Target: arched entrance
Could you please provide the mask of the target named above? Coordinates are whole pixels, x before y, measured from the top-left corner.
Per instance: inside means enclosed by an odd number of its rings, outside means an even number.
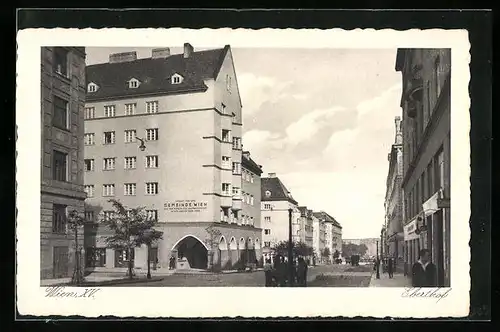
[[[179,259],[185,258],[188,262],[190,268],[199,269],[206,269],[208,261],[208,249],[204,243],[194,236],[188,235],[179,240],[176,245],[172,248],[177,251]]]

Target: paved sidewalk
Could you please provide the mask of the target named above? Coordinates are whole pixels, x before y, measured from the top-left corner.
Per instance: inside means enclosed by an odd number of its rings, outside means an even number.
[[[47,279],[41,280],[41,286],[44,287],[52,286],[56,285],[67,284],[71,281],[71,278],[61,278],[57,279]],[[85,281],[88,282],[101,282],[120,279],[123,279],[123,276],[120,277],[116,276],[94,276],[90,275],[85,277]]]
[[[411,280],[405,276],[401,273],[394,273],[392,280],[387,273],[380,273],[380,279],[376,279],[376,273],[373,273],[372,276],[369,287],[401,287],[399,288],[407,287],[411,287]]]

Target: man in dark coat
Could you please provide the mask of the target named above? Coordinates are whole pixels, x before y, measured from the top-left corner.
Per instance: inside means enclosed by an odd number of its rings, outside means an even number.
[[[302,257],[299,257],[297,267],[297,280],[298,286],[303,287],[305,287],[307,282],[307,269],[308,269],[307,265],[305,261]]]
[[[413,287],[436,287],[436,269],[435,265],[431,262],[430,257],[430,253],[428,249],[422,249],[419,253],[419,260],[413,264],[412,271],[412,283]]]
[[[393,262],[393,258],[390,257],[388,260],[388,264],[387,269],[389,277],[389,278],[393,278],[393,268],[394,270]]]

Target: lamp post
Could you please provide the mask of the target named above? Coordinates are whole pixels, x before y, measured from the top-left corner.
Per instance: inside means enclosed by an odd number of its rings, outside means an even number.
[[[294,276],[293,256],[292,237],[292,215],[293,209],[290,208],[288,211],[289,213],[289,230],[288,251],[288,257],[289,277],[289,286],[293,286]]]
[[[147,279],[151,279],[151,270],[150,265],[151,257],[150,259],[151,251],[151,239],[152,231],[153,230],[149,229],[143,234],[146,236],[147,254]]]
[[[376,279],[380,279],[380,272],[379,268],[380,266],[379,249],[379,242],[377,239],[376,246],[377,251],[376,268]]]

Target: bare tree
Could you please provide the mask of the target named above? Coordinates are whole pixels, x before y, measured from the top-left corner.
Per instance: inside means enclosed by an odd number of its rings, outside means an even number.
[[[71,282],[73,284],[80,285],[84,280],[84,276],[81,261],[81,248],[78,243],[79,239],[78,238],[78,230],[83,227],[85,222],[85,218],[82,214],[75,210],[74,210],[69,213],[67,221],[68,223],[68,228],[73,231],[75,244],[75,264]]]
[[[206,242],[208,246],[212,251],[212,253],[210,253],[210,265],[212,270],[214,270],[214,257],[213,252],[219,244],[218,240],[219,238],[222,234],[219,229],[216,228],[215,225],[212,224],[206,228],[208,235]]]

